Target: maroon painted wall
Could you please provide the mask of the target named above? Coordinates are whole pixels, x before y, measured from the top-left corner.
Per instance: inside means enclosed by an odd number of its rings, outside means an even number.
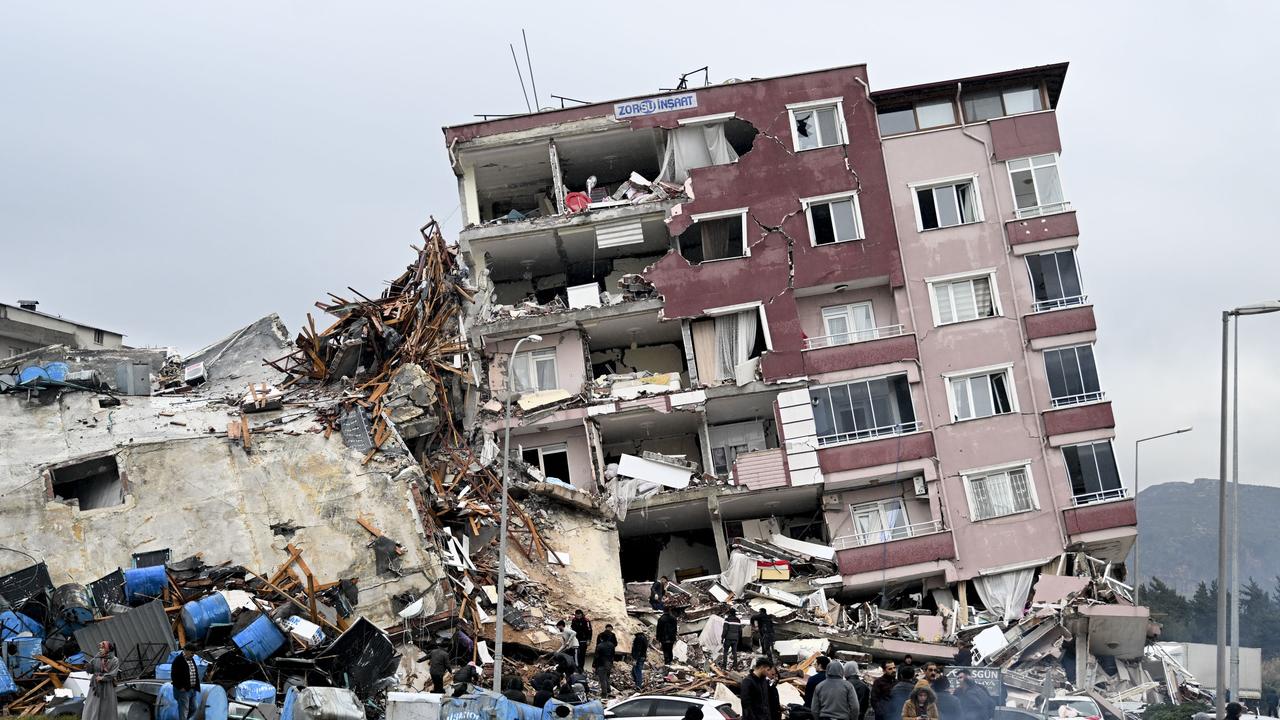
[[[1075,210],[1046,216],[1010,221],[1006,223],[1006,230],[1010,245],[1016,245],[1058,238],[1079,236],[1079,231]]]
[[[989,122],[992,138],[994,159],[999,161],[1061,151],[1061,143],[1054,111],[994,119]]]
[[[1096,323],[1092,306],[1084,306],[1050,311],[1028,315],[1024,318],[1028,340],[1096,330]]]
[[[1068,534],[1073,535],[1100,530],[1120,527],[1137,526],[1136,506],[1133,499],[1085,505],[1064,510],[1064,523]]]
[[[839,571],[844,576],[933,561],[955,559],[955,550],[951,532],[946,531],[910,538],[906,538],[885,543],[852,548],[837,551],[836,558]]]
[[[820,467],[823,473],[827,473],[871,467],[910,460],[933,457],[936,453],[932,432],[925,432],[817,449],[817,453]]]
[[[1116,426],[1110,401],[1048,411],[1043,413],[1046,437],[1103,428],[1110,428]]]
[[[817,374],[842,370],[874,366],[906,360],[917,360],[919,356],[915,335],[911,334],[844,345],[810,350],[803,353],[804,369],[807,374]]]

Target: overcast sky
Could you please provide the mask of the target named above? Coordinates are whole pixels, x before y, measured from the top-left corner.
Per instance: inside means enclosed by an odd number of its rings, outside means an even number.
[[[942,3],[535,3],[309,2],[0,2],[0,299],[38,298],[43,310],[125,332],[130,344],[173,346],[187,353],[269,312],[279,312],[294,332],[315,300],[350,286],[371,294],[403,268],[422,222],[433,213],[457,233],[457,189],[442,142],[441,126],[469,121],[475,113],[520,113],[524,107],[507,45],[528,29],[539,91],[594,101],[639,94],[672,85],[681,72],[709,64],[712,81],[767,76],[865,62],[875,89],[1069,60],[1059,111],[1065,188],[1080,214],[1084,287],[1098,308],[1100,377],[1116,408],[1121,473],[1131,482],[1133,439],[1194,423],[1194,433],[1144,444],[1143,483],[1217,476],[1218,316],[1221,309],[1280,296],[1280,235],[1272,223],[1280,142],[1276,30],[1280,25],[1280,2]],[[1280,484],[1270,453],[1280,436],[1279,314],[1247,319],[1242,332],[1242,478],[1247,482]]]

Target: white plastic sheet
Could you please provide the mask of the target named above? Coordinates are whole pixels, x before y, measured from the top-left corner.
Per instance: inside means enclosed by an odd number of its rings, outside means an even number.
[[[755,558],[751,557],[740,551],[734,550],[730,556],[729,567],[719,576],[720,583],[737,595],[741,594],[747,583],[757,581],[759,574]]]

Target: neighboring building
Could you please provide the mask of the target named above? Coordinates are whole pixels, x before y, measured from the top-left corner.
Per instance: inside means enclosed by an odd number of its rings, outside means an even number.
[[[963,602],[970,579],[984,600],[1005,585],[1027,591],[1033,571],[1071,549],[1121,563],[1135,537],[1136,516],[1112,457],[1113,420],[1094,362],[1095,323],[1076,262],[1077,224],[1058,172],[1060,148],[1055,112],[1066,70],[1062,64],[892,90],[871,91],[862,65],[569,108],[444,128],[466,218],[459,240],[479,286],[469,331],[485,359],[490,396],[502,400],[514,341],[538,333],[512,362],[521,399],[511,438],[524,461],[588,492],[604,489],[610,463],[646,451],[683,456],[727,482],[668,490],[634,501],[620,526],[624,578],[717,570],[726,564],[731,539],[781,535],[833,544],[845,591],[855,596],[903,586],[956,590]],[[479,420],[495,431],[503,422],[491,401]]]
[[[77,349],[109,349],[122,347],[123,334],[76,322],[36,310],[39,302],[21,300],[14,304],[0,303],[0,359],[17,355],[42,347],[58,344]]]

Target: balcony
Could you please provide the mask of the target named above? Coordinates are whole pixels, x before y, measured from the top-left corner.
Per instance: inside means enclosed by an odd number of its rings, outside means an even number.
[[[838,568],[841,575],[854,575],[931,562],[954,559],[956,555],[951,531],[944,529],[939,521],[931,521],[880,532],[856,534],[837,538],[833,541]]]
[[[850,332],[803,339],[803,350],[809,350],[847,345],[902,335],[904,326],[900,324],[890,326],[871,328]]]
[[[1042,412],[1046,436],[1050,438],[1079,432],[1116,427],[1110,402],[1097,402],[1095,403]]]
[[[936,454],[932,432],[921,432],[920,422],[888,427],[878,428],[864,433],[879,432],[875,435],[856,433],[819,437],[818,442],[818,455],[819,465],[824,474],[891,464],[930,457]]]
[[[1055,409],[1097,402],[1105,399],[1105,393],[1101,391],[1093,392],[1067,396],[1051,398],[1051,407]]]
[[[1135,500],[1126,497],[1127,492],[1121,489],[1077,497],[1074,506],[1063,510],[1064,522],[1068,535],[1073,537],[1105,530],[1130,527],[1136,527],[1137,521]]]
[[[1033,311],[1038,313],[1053,310],[1087,304],[1087,296],[1083,295],[1075,295],[1050,300],[1038,301],[1033,304]]]
[[[1095,331],[1097,327],[1092,306],[1083,305],[1063,308],[1027,315],[1023,318],[1028,339],[1033,340],[1050,337]]]
[[[901,324],[849,333],[805,339],[802,356],[805,372],[810,375],[881,365],[907,360],[918,359],[918,349],[915,334],[904,333]]]
[[[1018,252],[1017,246],[1041,241],[1067,237],[1075,237],[1080,235],[1075,211],[1065,207],[1053,214],[1042,212],[1036,214],[1019,212],[1016,219],[1006,222],[1005,226],[1009,244]]]
[[[1019,219],[1035,218],[1067,212],[1071,210],[1071,204],[1065,201],[1063,202],[1053,203],[1031,207],[1015,209],[1015,217]]]

